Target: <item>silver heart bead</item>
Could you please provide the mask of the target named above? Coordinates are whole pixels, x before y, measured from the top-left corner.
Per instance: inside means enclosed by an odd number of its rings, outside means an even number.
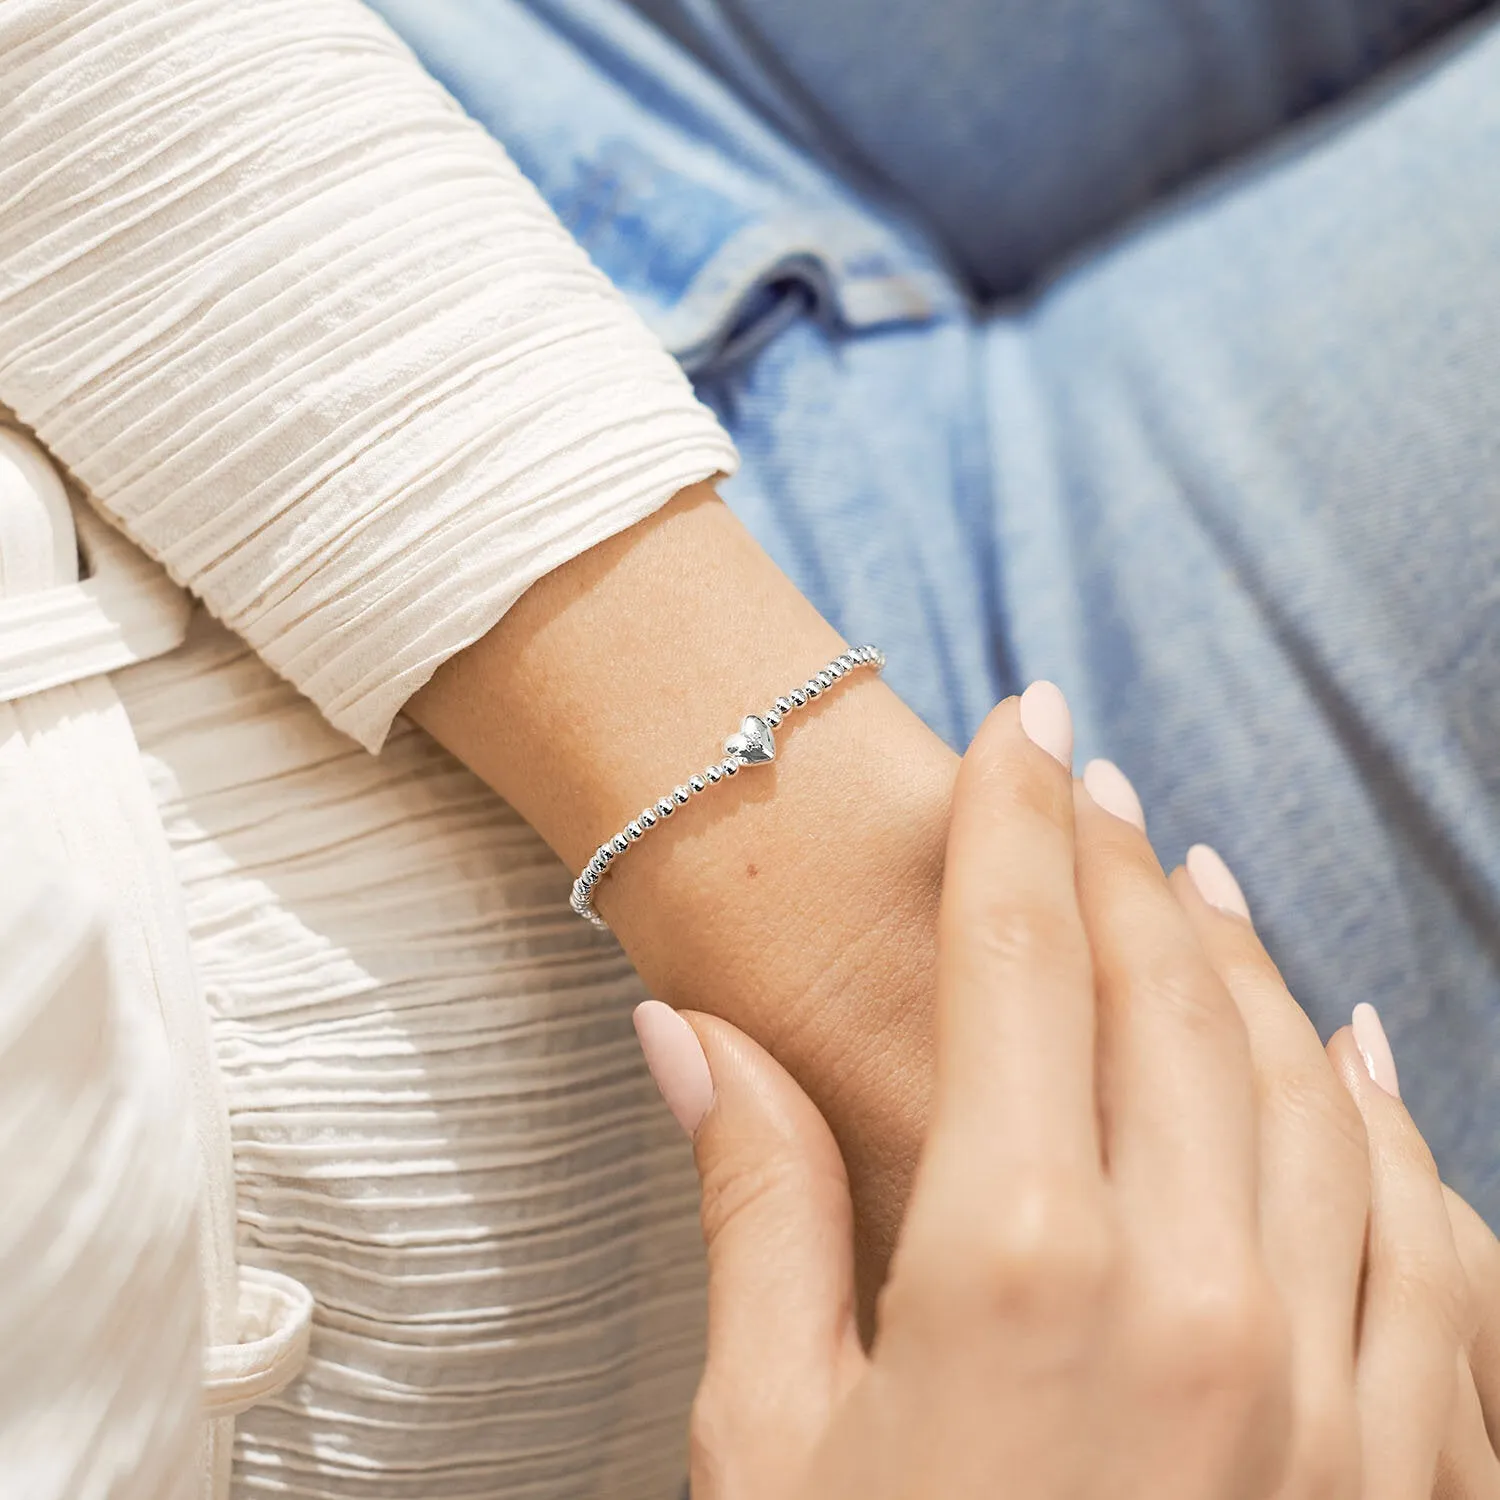
[[[726,754],[737,758],[748,765],[764,764],[773,761],[775,754],[774,737],[770,726],[758,715],[748,715],[743,720],[739,732],[728,737],[724,746]]]

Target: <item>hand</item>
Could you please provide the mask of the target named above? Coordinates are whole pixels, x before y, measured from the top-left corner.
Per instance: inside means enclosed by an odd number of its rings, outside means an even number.
[[[1231,910],[1212,907],[1183,875],[1165,882],[1139,826],[1134,797],[1103,773],[1092,778],[1118,818],[1067,776],[1061,699],[1045,686],[993,713],[964,763],[955,805],[940,929],[936,1099],[871,1353],[855,1330],[849,1201],[839,1151],[815,1107],[765,1052],[724,1022],[647,1004],[637,1021],[664,1094],[695,1137],[710,1261],[710,1353],[694,1417],[694,1500],[770,1497],[992,1497],[999,1483],[1026,1499],[1387,1495],[1426,1500],[1449,1419],[1464,1305],[1463,1278],[1429,1161],[1410,1151],[1378,1154],[1374,1197],[1363,1121],[1224,886],[1204,885]],[[1432,1398],[1409,1399],[1412,1375],[1432,1383]],[[1371,1265],[1361,1278],[1367,1223]]]

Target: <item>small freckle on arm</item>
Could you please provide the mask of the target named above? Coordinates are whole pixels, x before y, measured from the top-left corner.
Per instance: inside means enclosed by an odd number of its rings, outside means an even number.
[[[754,879],[758,874],[758,867],[753,863],[747,864],[747,877]]]

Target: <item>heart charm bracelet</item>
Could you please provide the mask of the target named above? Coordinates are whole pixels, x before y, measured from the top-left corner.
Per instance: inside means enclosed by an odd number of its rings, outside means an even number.
[[[829,690],[844,676],[860,667],[884,668],[886,657],[876,646],[864,645],[846,650],[800,686],[777,698],[773,706],[763,713],[747,715],[724,743],[725,758],[695,775],[650,806],[599,847],[573,884],[570,904],[575,913],[603,929],[608,926],[591,905],[595,888],[609,871],[615,860],[654,828],[696,797],[746,768],[772,763],[776,754],[774,732],[785,718]]]

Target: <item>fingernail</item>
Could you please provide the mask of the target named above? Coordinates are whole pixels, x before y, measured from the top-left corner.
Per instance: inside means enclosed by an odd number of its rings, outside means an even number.
[[[1089,762],[1083,773],[1082,781],[1090,796],[1101,808],[1144,832],[1146,827],[1143,809],[1133,785],[1117,765],[1107,759],[1096,759]]]
[[[1185,862],[1188,873],[1202,898],[1212,906],[1249,920],[1250,914],[1248,904],[1237,880],[1217,852],[1208,845],[1198,844],[1189,849]]]
[[[713,1082],[703,1049],[691,1027],[675,1010],[660,1001],[648,1000],[638,1005],[633,1012],[633,1023],[648,1067],[664,1101],[687,1134],[693,1136],[713,1100]]]
[[[1053,682],[1039,681],[1030,685],[1021,696],[1019,703],[1020,722],[1024,732],[1037,745],[1051,755],[1066,768],[1072,766],[1073,728],[1070,711],[1062,691]]]
[[[1368,1003],[1360,1003],[1353,1008],[1352,1019],[1353,1035],[1370,1077],[1381,1088],[1393,1097],[1400,1098],[1398,1077],[1393,1055],[1385,1030],[1375,1007]]]

